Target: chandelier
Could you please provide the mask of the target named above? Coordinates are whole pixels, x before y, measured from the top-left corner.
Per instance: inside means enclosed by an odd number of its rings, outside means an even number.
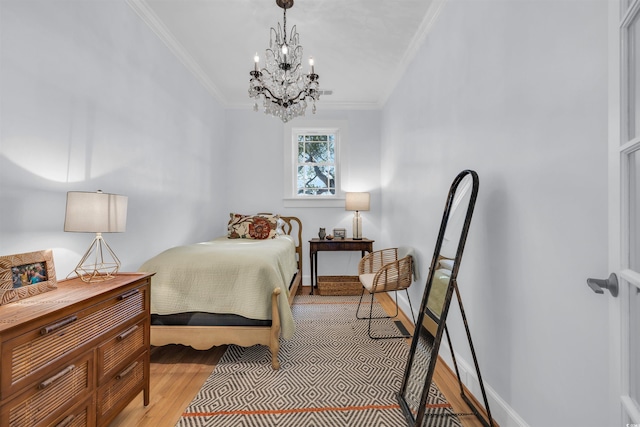
[[[251,98],[255,98],[254,111],[258,111],[258,99],[262,97],[264,112],[280,118],[284,123],[300,115],[304,115],[308,102],[313,103],[312,112],[316,113],[315,101],[319,99],[320,94],[318,81],[319,77],[314,71],[314,62],[312,56],[309,60],[310,74],[304,74],[301,63],[303,50],[299,43],[299,36],[294,25],[287,41],[287,30],[286,13],[287,9],[293,7],[294,0],[276,0],[276,4],[284,10],[283,27],[278,23],[277,30],[272,27],[270,33],[270,43],[265,52],[265,68],[259,68],[259,57],[257,53],[254,58],[254,70],[250,72],[251,77],[248,93]]]

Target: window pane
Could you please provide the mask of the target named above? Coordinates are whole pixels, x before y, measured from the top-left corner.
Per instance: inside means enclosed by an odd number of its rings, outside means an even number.
[[[333,166],[329,167],[325,166],[299,166],[298,169],[298,183],[297,181],[298,194],[313,195],[335,195],[335,169]]]
[[[640,151],[635,151],[629,155],[629,181],[628,185],[629,189],[629,243],[629,267],[635,271],[640,271]]]
[[[310,142],[326,142],[328,138],[327,139],[327,135],[306,135],[305,137],[305,141]]]
[[[330,158],[330,154],[328,146],[326,142],[310,142],[306,144],[307,162],[320,163],[328,162]]]
[[[639,135],[640,125],[640,33],[640,14],[637,13],[629,27],[628,40],[629,49],[628,54],[629,67],[628,68],[629,73],[628,80],[628,95],[629,93],[628,107],[629,119],[628,140],[633,139]]]

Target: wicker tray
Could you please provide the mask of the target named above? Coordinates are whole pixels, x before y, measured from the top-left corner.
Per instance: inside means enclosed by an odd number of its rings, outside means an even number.
[[[318,276],[318,295],[361,295],[362,291],[362,286],[359,280],[358,276]]]

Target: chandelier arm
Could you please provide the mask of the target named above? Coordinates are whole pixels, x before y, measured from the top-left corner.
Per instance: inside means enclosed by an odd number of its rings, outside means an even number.
[[[284,99],[274,95],[268,87],[264,87],[262,93],[265,98],[279,105],[283,105]],[[304,100],[308,96],[312,98],[312,96],[307,94],[306,91],[302,90],[294,97],[288,99],[288,104],[292,104],[296,101],[300,101]],[[263,92],[268,92],[270,96],[266,96]],[[301,95],[305,95],[302,98]]]
[[[308,95],[305,90],[301,90],[294,98],[290,98],[289,101],[292,102],[297,101],[301,101],[305,99]],[[304,94],[304,96],[300,96]]]
[[[264,97],[272,102],[274,102],[274,100],[279,101],[283,101],[283,99],[278,97],[279,96],[274,95],[268,87],[264,87],[263,90],[263,95]],[[264,94],[265,91],[269,93],[270,96],[266,96],[266,94]],[[278,104],[280,103],[276,102],[274,103]]]
[[[302,65],[299,63],[298,63],[293,70],[294,71],[290,71],[290,74],[295,74],[298,70],[299,69],[300,69]]]

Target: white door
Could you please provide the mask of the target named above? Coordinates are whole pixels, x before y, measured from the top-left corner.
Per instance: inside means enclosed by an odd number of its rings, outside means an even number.
[[[618,276],[619,294],[615,297],[605,291],[609,299],[610,321],[611,401],[610,406],[612,425],[640,427],[640,0],[611,0],[609,15],[609,85],[610,89],[609,110],[609,268]]]

